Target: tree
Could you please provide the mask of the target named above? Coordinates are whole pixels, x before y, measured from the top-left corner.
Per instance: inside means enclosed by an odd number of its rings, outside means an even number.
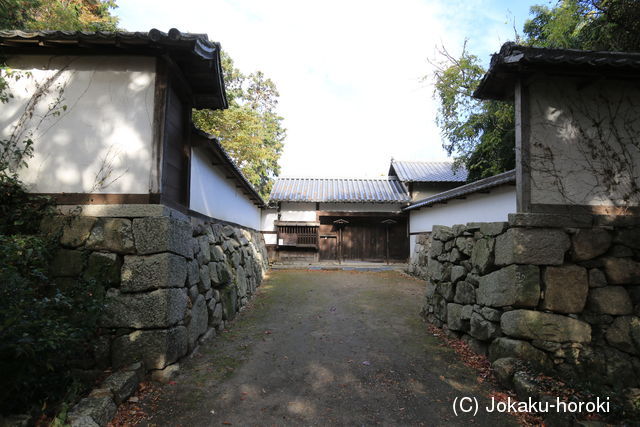
[[[116,31],[118,18],[111,14],[111,10],[117,7],[116,0],[0,0],[0,29],[7,30],[43,30],[47,29],[77,31]],[[11,95],[8,89],[7,78],[21,78],[20,74],[7,68],[0,50],[0,102],[4,103],[8,101]]]
[[[223,52],[222,57],[223,72],[230,106],[227,110],[195,110],[193,116],[194,124],[203,131],[216,135],[225,149],[236,162],[241,170],[262,196],[266,198],[271,190],[273,178],[279,174],[278,161],[282,153],[286,131],[282,125],[282,118],[276,112],[279,94],[273,81],[266,77],[259,71],[246,75],[236,68],[230,56]]]
[[[468,179],[472,181],[497,174],[515,167],[514,142],[514,117],[512,104],[495,101],[482,101],[474,99],[472,95],[485,72],[477,56],[471,54],[467,51],[465,42],[461,55],[457,58],[453,56],[443,47],[439,52],[442,59],[437,62],[432,62],[436,70],[434,74],[435,86],[435,94],[440,104],[436,120],[445,140],[443,146],[449,155],[454,155],[456,167],[465,166],[469,172]]]
[[[474,100],[471,96],[485,72],[477,57],[466,51],[466,42],[461,55],[455,58],[443,47],[439,52],[439,59],[432,61],[436,71],[432,74],[435,84],[434,96],[439,102],[437,121],[444,139],[443,145],[449,154],[454,156],[457,165],[464,165],[469,171],[469,180],[475,180],[511,169],[515,166],[515,128],[513,107],[511,103]],[[553,8],[541,5],[533,6],[530,11],[532,18],[526,21],[523,29],[524,39],[516,34],[516,42],[537,47],[627,51],[640,51],[640,3],[636,0],[559,0]]]
[[[116,0],[0,0],[0,29],[41,30],[96,31],[116,31],[118,19],[111,14],[111,10],[117,7]]]
[[[635,0],[562,0],[554,8],[538,5],[531,8],[532,18],[525,22],[523,31],[526,36],[525,42],[530,45],[555,48],[571,48],[589,50],[628,51],[640,51],[640,4]]]

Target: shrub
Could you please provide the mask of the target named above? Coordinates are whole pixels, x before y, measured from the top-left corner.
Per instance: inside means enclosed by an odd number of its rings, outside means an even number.
[[[51,282],[47,276],[48,264],[50,260],[51,243],[39,236],[17,235],[10,236],[0,235],[0,370],[3,376],[3,385],[0,389],[0,412],[7,413],[27,410],[32,405],[45,401],[58,403],[64,397],[73,380],[71,373],[75,363],[78,359],[89,355],[89,343],[95,332],[97,320],[102,307],[101,288],[98,284],[79,280],[66,285],[63,289]]]
[[[29,194],[15,175],[0,173],[0,371],[4,385],[0,389],[0,413],[24,412],[47,402],[50,408],[65,400],[70,390],[77,390],[79,386],[74,379],[72,373],[80,358],[90,359],[90,343],[97,329],[97,320],[103,304],[103,288],[93,281],[75,280],[66,280],[63,287],[56,284],[49,278],[49,266],[56,247],[56,241],[37,234],[43,216],[51,213],[53,204],[50,199]]]
[[[22,184],[15,176],[0,174],[0,234],[34,234],[38,232],[40,221],[44,215],[51,213],[53,207],[53,203],[49,197],[36,196],[29,194],[24,188]]]

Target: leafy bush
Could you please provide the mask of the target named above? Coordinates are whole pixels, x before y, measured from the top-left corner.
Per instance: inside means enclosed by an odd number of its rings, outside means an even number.
[[[7,413],[26,410],[32,404],[44,401],[55,402],[60,401],[73,381],[71,371],[77,359],[89,354],[89,342],[95,332],[97,320],[102,306],[101,287],[95,283],[89,283],[79,280],[72,282],[62,289],[47,279],[47,272],[51,249],[51,243],[39,236],[16,235],[10,236],[0,235],[0,370],[3,374],[3,385],[0,389],[0,411]]]
[[[50,198],[44,197],[38,197],[27,193],[20,182],[14,176],[0,175],[0,234],[34,234],[38,232],[40,222],[43,216],[51,212],[53,204]]]
[[[103,289],[98,283],[81,280],[65,280],[63,286],[55,284],[49,277],[49,267],[53,254],[57,248],[56,240],[38,234],[42,218],[52,211],[52,203],[49,199],[29,194],[14,174],[0,173],[0,369],[3,385],[0,389],[0,413],[24,412],[45,402],[54,407],[66,398],[70,390],[77,389],[72,373],[80,358],[91,359],[90,344],[97,328],[97,320],[103,304]]]

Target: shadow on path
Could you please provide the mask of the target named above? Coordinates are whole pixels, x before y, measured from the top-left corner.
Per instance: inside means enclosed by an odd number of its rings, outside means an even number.
[[[475,396],[484,404],[488,390],[478,384],[475,372],[461,363],[451,349],[440,346],[437,339],[428,333],[418,313],[424,297],[424,283],[395,272],[295,271],[274,271],[260,289],[258,295],[230,326],[229,331],[204,344],[193,357],[184,361],[175,383],[163,386],[155,411],[144,424],[195,426],[218,425],[462,425],[497,425],[516,424],[509,415],[487,414],[481,410],[475,418],[469,416],[455,417],[452,408],[454,397]]]

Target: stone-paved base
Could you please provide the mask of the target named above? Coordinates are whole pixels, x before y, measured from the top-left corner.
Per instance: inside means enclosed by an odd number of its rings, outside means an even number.
[[[73,427],[105,426],[115,415],[118,405],[130,397],[136,390],[139,383],[144,377],[145,369],[141,363],[137,363],[126,367],[112,374],[105,379],[100,386],[94,389],[91,393],[72,408],[67,417],[67,422]]]

